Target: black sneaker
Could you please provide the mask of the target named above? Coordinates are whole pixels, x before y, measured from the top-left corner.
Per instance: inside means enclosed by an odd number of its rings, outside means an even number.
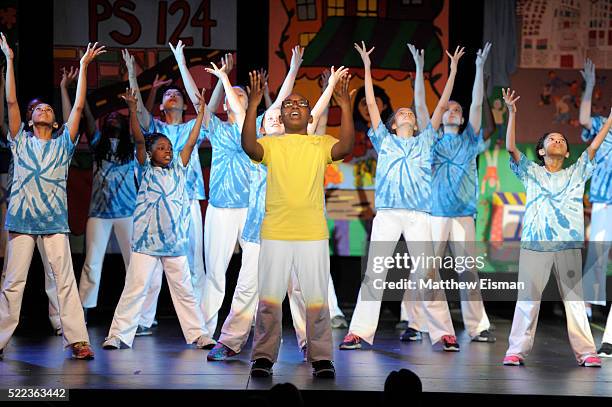
[[[332,362],[328,360],[319,360],[321,361],[316,361],[312,363],[313,371],[313,376],[320,378],[335,378],[335,370],[334,366]]]
[[[408,327],[402,334],[400,337],[400,341],[406,342],[413,341],[420,341],[422,340],[422,336],[421,332],[412,328]]]
[[[263,358],[259,358],[254,361],[251,367],[250,375],[253,377],[270,377],[273,373],[272,367],[274,363],[267,359]]]
[[[459,352],[460,348],[455,336],[451,335],[446,335],[441,337],[441,339],[443,343],[443,350],[447,352]]]
[[[496,337],[488,330],[483,330],[476,336],[472,337],[471,341],[476,342],[480,342],[493,343],[496,341]]]
[[[611,343],[603,342],[601,345],[600,349],[598,351],[598,355],[599,357],[608,358],[612,358],[612,345]]]
[[[151,328],[150,327],[146,327],[139,325],[137,328],[135,335],[136,336],[149,336],[153,335],[153,332]]]

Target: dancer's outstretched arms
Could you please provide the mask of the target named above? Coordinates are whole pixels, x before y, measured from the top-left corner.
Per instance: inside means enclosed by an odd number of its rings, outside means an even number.
[[[361,47],[356,43],[353,45],[361,57],[364,65],[364,84],[367,108],[370,117],[371,127],[373,129],[377,129],[381,122],[380,112],[376,103],[373,86],[370,67],[371,63],[369,55],[372,53],[375,48],[374,46],[369,50],[367,50],[364,41],[361,42]]]
[[[330,69],[331,74],[329,78],[327,87],[311,111],[312,122],[308,124],[307,131],[308,134],[314,134],[319,121],[324,110],[328,108],[331,98],[334,93],[335,86],[348,74],[348,68],[341,67],[336,71],[332,65],[331,70]]]
[[[579,112],[579,121],[582,126],[591,131],[592,125],[591,111],[592,103],[592,95],[596,80],[595,71],[595,66],[590,59],[585,59],[584,69],[580,71],[580,72],[585,82],[585,89],[581,101]]]
[[[344,75],[339,81],[334,93],[334,98],[336,102],[341,108],[342,116],[339,137],[339,141],[332,146],[331,153],[331,157],[333,161],[342,160],[353,151],[354,140],[355,136],[354,125],[351,109],[351,97],[355,92],[355,90],[349,92],[350,75]]]
[[[589,158],[592,160],[596,152],[599,148],[603,142],[611,128],[612,124],[612,108],[606,121],[591,143],[588,148]]]
[[[483,72],[485,63],[491,48],[491,43],[487,42],[483,49],[478,49],[476,60],[476,71],[472,94],[472,99],[469,116],[469,121],[473,129],[474,133],[478,134],[480,130],[482,122],[482,108],[484,96],[484,76]]]
[[[8,129],[5,124],[5,109],[4,105],[5,97],[5,70],[3,66],[0,71],[0,140],[5,141],[7,140]]]
[[[269,109],[273,102],[270,95],[268,83],[269,76],[266,69],[262,68],[259,71],[262,77],[264,84],[263,92],[264,102],[267,111],[268,108]]]
[[[296,46],[292,50],[292,56],[289,70],[283,82],[276,98],[268,109],[279,109],[283,101],[292,93],[296,77],[303,60],[304,47]],[[314,107],[311,114],[315,120],[314,112]],[[264,81],[262,77],[262,83],[266,83]]]
[[[510,88],[506,89],[502,89],[503,97],[507,107],[509,116],[508,120],[506,136],[506,148],[508,152],[512,157],[515,163],[519,163],[521,152],[516,148],[515,135],[516,107],[516,103],[520,98],[520,96],[515,96],[515,91],[511,91]]]
[[[5,84],[6,100],[8,111],[9,133],[14,138],[17,134],[21,125],[21,117],[16,94],[16,86],[14,72],[13,56],[14,56],[13,52],[9,45],[3,33],[0,33],[0,47],[6,59],[6,75]]]
[[[150,125],[151,116],[149,112],[144,105],[137,80],[135,66],[135,60],[133,54],[132,56],[126,48],[122,52],[122,56],[126,65],[128,72],[129,88],[136,90],[137,106],[137,111],[136,111],[139,124],[144,128],[148,129]]]
[[[187,166],[190,160],[193,150],[196,146],[202,124],[204,117],[207,113],[207,108],[205,100],[205,90],[204,87],[198,95],[198,103],[194,106],[198,113],[196,119],[195,123],[190,132],[189,137],[183,149],[181,150],[180,155],[184,166]]]
[[[450,72],[442,94],[434,111],[431,120],[432,129],[437,130],[440,126],[443,114],[446,109],[451,96],[457,71],[458,63],[460,59],[465,53],[463,47],[458,46],[452,56],[447,50],[446,53],[450,59]]]
[[[326,134],[326,130],[328,118],[329,108],[329,103],[321,114],[315,129],[314,132],[315,135],[322,135]],[[326,89],[329,82],[329,79],[331,75],[331,70],[325,69],[321,75],[320,82],[322,93]]]
[[[263,85],[261,75],[256,71],[249,73],[250,85],[250,89],[248,105],[244,122],[241,133],[241,144],[244,151],[253,161],[260,162],[262,161],[264,153],[263,147],[257,142],[257,127],[256,129],[257,108],[263,96]]]
[[[414,101],[415,111],[417,119],[417,123],[419,130],[423,130],[426,128],[429,121],[429,114],[426,102],[423,68],[424,70],[424,50],[417,50],[413,44],[407,44],[415,63],[416,70],[413,93],[414,91]]]
[[[69,70],[63,67],[61,69],[62,74],[62,78],[60,82],[60,88],[62,111],[62,116],[64,123],[68,123],[69,116],[72,109],[72,105],[69,94],[68,90],[68,86],[76,80],[78,76],[79,69],[71,66]]]
[[[130,114],[130,126],[132,130],[136,149],[136,158],[139,164],[144,165],[146,158],[146,152],[145,139],[137,115],[137,108],[138,102],[137,91],[134,89],[126,89],[126,93],[121,96],[127,103]]]
[[[214,88],[208,103],[207,106],[209,113],[213,113],[217,111],[219,105],[225,96],[224,86],[219,80]],[[225,73],[229,76],[233,68],[234,64],[233,56],[231,53],[227,53],[222,57],[220,62],[221,66],[225,66]],[[204,120],[204,124],[208,123],[209,115],[205,115]]]
[[[242,129],[245,116],[245,111],[232,87],[227,74],[225,66],[217,67],[216,63],[211,63],[212,68],[205,68],[207,72],[217,77],[223,85],[227,99],[228,109],[233,112],[237,123],[240,129]],[[204,125],[208,126],[208,120],[205,120]]]

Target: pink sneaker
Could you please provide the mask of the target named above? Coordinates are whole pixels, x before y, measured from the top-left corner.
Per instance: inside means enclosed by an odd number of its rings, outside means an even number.
[[[524,365],[524,362],[522,358],[516,355],[511,355],[509,356],[505,356],[503,360],[503,365],[508,366],[515,366]]]
[[[600,358],[596,356],[592,356],[588,357],[583,361],[581,365],[585,367],[600,367],[602,366],[602,362]]]
[[[460,348],[458,343],[456,337],[452,335],[445,335],[441,338],[443,345],[443,350],[447,352],[459,352]]]

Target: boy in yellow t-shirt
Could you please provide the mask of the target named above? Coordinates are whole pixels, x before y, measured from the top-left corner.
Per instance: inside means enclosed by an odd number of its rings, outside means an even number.
[[[328,234],[323,206],[324,196],[323,182],[326,166],[333,161],[342,159],[353,150],[354,132],[348,87],[350,76],[343,77],[333,95],[342,111],[342,120],[339,140],[329,136],[308,136],[306,127],[312,119],[308,100],[297,94],[293,94],[283,101],[281,107],[281,117],[287,133],[283,136],[256,138],[256,109],[262,98],[263,81],[259,73],[253,72],[250,76],[251,93],[242,132],[242,148],[253,161],[260,162],[268,168],[266,206],[261,232],[261,245],[258,271],[259,293],[259,304],[256,319],[251,376],[266,377],[272,375],[272,367],[277,358],[281,339],[282,303],[287,290],[292,269],[296,274],[302,290],[307,310],[306,314],[307,356],[313,367],[313,374],[317,377],[335,377],[335,372],[332,360],[331,326],[327,300],[327,292],[329,273]]]

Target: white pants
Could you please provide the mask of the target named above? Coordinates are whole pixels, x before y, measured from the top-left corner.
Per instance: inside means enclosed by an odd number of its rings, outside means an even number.
[[[203,251],[203,238],[201,208],[198,200],[190,200],[190,212],[191,220],[189,230],[189,246],[187,255],[193,290],[193,292],[199,305],[203,294],[203,287],[205,276],[204,263],[202,255]],[[163,268],[160,261],[155,266],[153,277],[144,302],[141,317],[139,324],[146,327],[151,327],[156,314],[159,295],[162,286]]]
[[[585,305],[582,299],[581,272],[582,268],[581,259],[581,253],[579,249],[571,249],[554,252],[540,252],[523,249],[520,252],[518,282],[525,282],[525,290],[519,290],[519,295],[514,314],[509,341],[509,346],[506,356],[515,355],[525,358],[533,347],[542,293],[549,279],[550,274],[553,267],[559,289],[562,296],[566,313],[568,336],[577,361],[581,364],[586,357],[596,355],[596,351],[586,312]]]
[[[126,276],[125,286],[115,312],[107,338],[116,337],[128,346],[132,346],[145,298],[152,280],[157,263],[161,263],[167,279],[172,299],[186,343],[190,344],[194,342],[204,333],[202,329],[203,321],[193,290],[187,256],[167,257],[152,256],[145,254],[132,252],[130,262]]]
[[[258,290],[258,273],[256,268],[245,268],[240,271],[232,300],[230,312],[224,322],[221,331],[219,342],[228,347],[237,353],[241,351],[248,339],[259,299]],[[299,348],[306,344],[305,320],[306,306],[294,273],[292,273],[292,277],[288,291],[290,308]],[[252,242],[244,242],[244,247],[259,257],[260,245]]]
[[[79,298],[73,267],[68,236],[64,234],[41,235],[43,246],[55,281],[57,301],[61,326],[63,330],[63,340],[64,346],[83,341],[90,342],[85,325],[84,315]],[[24,234],[9,233],[6,274],[1,286],[0,305],[0,350],[6,346],[18,325],[22,300],[36,240],[36,236]]]
[[[309,241],[287,241],[262,239],[258,268],[259,302],[257,312],[252,359],[265,358],[273,362],[277,361],[281,338],[282,314],[282,302],[287,292],[292,272],[296,273],[306,306],[306,317],[307,357],[309,361],[332,360],[332,344],[330,316],[327,301],[327,294],[329,274],[329,240]]]
[[[431,216],[432,234],[432,240],[434,243],[434,251],[436,256],[443,257],[447,246],[447,242],[450,242],[450,249],[453,256],[457,257],[476,256],[475,251],[475,224],[473,216],[459,217],[441,217]],[[479,335],[481,331],[490,329],[490,323],[484,307],[480,291],[479,289],[469,290],[460,290],[462,315],[465,327],[471,337]],[[466,270],[462,273],[458,273],[461,280],[473,282],[479,279],[477,270]]]
[[[370,242],[371,246],[377,242],[397,242],[403,234],[409,251],[412,256],[433,256],[433,244],[431,244],[431,228],[430,215],[426,213],[417,211],[400,209],[384,209],[378,210],[373,222]],[[424,293],[419,290],[409,290],[410,302],[423,303],[429,334],[432,344],[438,343],[442,336],[455,334],[448,306],[446,300],[424,301]],[[368,343],[373,344],[375,334],[380,313],[381,301],[369,300],[362,300],[362,288],[359,293],[355,310],[348,331],[358,336]],[[435,278],[436,270],[420,268],[411,274],[411,278]],[[417,321],[422,318],[409,314],[409,321]],[[394,248],[389,248],[391,252],[384,255],[392,257]],[[367,275],[372,275],[369,269]]]
[[[39,251],[44,270],[44,277],[45,291],[48,297],[49,303],[49,320],[54,330],[61,329],[61,324],[59,316],[59,306],[57,296],[56,287],[52,271],[47,259],[41,237],[39,235],[36,239],[36,245]],[[8,253],[8,232],[6,232],[7,240],[7,244],[5,248],[3,269],[0,278],[0,286],[6,273]]]
[[[91,217],[87,220],[86,235],[86,257],[81,274],[79,286],[79,292],[83,308],[96,308],[98,296],[103,263],[111,233],[114,232],[122,254],[125,268],[127,271],[130,259],[133,222],[133,217],[129,217],[110,219]]]
[[[205,218],[204,243],[206,270],[203,295],[201,302],[201,308],[205,323],[205,329],[208,336],[212,337],[216,329],[218,313],[224,300],[226,284],[226,271],[234,251],[237,240],[242,250],[241,267],[238,275],[253,275],[257,269],[259,251],[257,250],[256,245],[250,244],[242,239],[242,232],[246,220],[247,208],[218,208],[209,204]]]

